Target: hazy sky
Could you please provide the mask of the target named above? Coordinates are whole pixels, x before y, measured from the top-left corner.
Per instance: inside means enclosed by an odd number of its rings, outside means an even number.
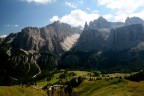
[[[83,26],[86,21],[88,22],[98,18],[99,16],[103,16],[105,18],[110,21],[120,21],[124,22],[124,21],[128,16],[130,17],[137,16],[143,19],[144,19],[144,0],[0,0],[0,35],[7,35],[12,32],[17,32],[21,31],[21,29],[27,26],[40,27],[46,26],[56,20],[60,20],[62,22],[71,24],[73,26],[79,26],[79,25]]]

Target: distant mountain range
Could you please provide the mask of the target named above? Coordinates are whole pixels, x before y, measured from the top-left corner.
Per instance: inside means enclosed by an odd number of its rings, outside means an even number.
[[[144,41],[144,37],[143,39],[144,34],[144,30],[143,26],[144,22],[143,20],[137,17],[129,18],[126,19],[125,23],[115,22],[109,22],[105,19],[102,17],[97,18],[99,19],[92,21],[94,22],[90,22],[89,27],[86,23],[85,26],[85,27],[77,43],[74,48],[74,50],[81,51],[90,51],[94,50],[103,51],[112,50],[116,50],[121,51],[119,50],[124,50],[135,47],[143,41]]]
[[[90,22],[89,25],[86,22],[84,29],[79,38],[77,42],[70,51],[65,53],[61,58],[60,63],[60,67],[65,68],[87,68],[85,69],[93,68],[101,70],[112,70],[116,71],[121,70],[129,71],[131,70],[136,71],[142,68],[143,68],[144,63],[139,63],[144,61],[143,60],[143,56],[144,54],[142,54],[144,49],[144,21],[141,19],[137,17],[127,18],[125,22],[126,23],[118,22],[110,22],[105,19],[106,18],[100,17],[98,19]]]
[[[41,28],[33,27],[28,27],[24,28],[21,32],[9,34],[6,38],[0,38],[0,72],[5,75],[10,77],[16,79],[27,76],[33,78],[37,77],[37,75],[41,74],[43,70],[51,70],[56,67],[61,68],[72,68],[85,69],[94,68],[100,70],[119,70],[123,69],[127,71],[137,70],[141,69],[144,64],[143,62],[144,56],[143,52],[144,48],[144,21],[137,17],[127,18],[124,23],[122,22],[108,22],[104,17],[99,17],[98,19],[85,24],[85,26],[82,31],[82,29],[78,27],[72,27],[65,23],[61,23],[60,21],[56,21],[49,25]]]

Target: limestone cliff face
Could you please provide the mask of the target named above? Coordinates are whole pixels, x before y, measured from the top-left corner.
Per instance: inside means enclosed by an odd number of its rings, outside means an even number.
[[[132,48],[137,46],[139,43],[144,41],[143,35],[144,37],[144,32],[142,24],[133,24],[135,25],[130,25],[123,27],[115,29],[112,29],[108,40],[108,46],[109,48],[107,49],[112,50],[121,51],[123,50],[132,49]]]
[[[83,31],[81,35],[73,49],[76,51],[83,51],[87,52],[90,51],[95,50],[99,51],[104,50],[106,49],[107,41],[108,38],[110,33],[111,23],[112,22],[109,22],[105,19],[103,17],[99,17],[98,19],[93,21],[89,23],[89,25],[86,23]]]
[[[142,45],[141,41],[142,43],[144,40],[143,38],[144,34],[144,28],[142,24],[144,21],[141,19],[134,17],[130,19],[127,18],[126,22],[125,22],[126,25],[123,24],[125,23],[116,22],[109,22],[105,19],[101,17],[96,20],[95,20],[88,25],[86,22],[85,27],[77,43],[73,49],[76,51],[86,51],[84,52],[95,50],[100,51],[115,50],[120,51],[134,48],[134,47],[138,46],[139,43],[141,45],[139,46],[143,46]],[[136,47],[139,48],[141,48],[140,47]],[[134,23],[136,24],[133,24]]]
[[[95,20],[90,22],[89,25],[90,28],[97,29],[104,29],[102,28],[107,29],[116,28],[124,26],[124,23],[122,22],[110,22],[105,19],[106,18],[100,17],[99,18]]]
[[[61,43],[63,43],[66,38],[71,36],[75,34],[79,34],[81,33],[81,29],[76,27],[72,27],[69,25],[64,23],[60,23],[58,20],[57,22],[53,22],[55,23],[49,25],[45,27],[40,28],[34,27],[27,27],[23,29],[22,30],[21,32],[17,33],[16,37],[15,35],[12,41],[11,40],[12,49],[10,50],[14,51],[17,50],[22,49],[27,51],[32,50],[40,52],[50,51],[51,52],[58,55],[59,54],[63,53],[64,52],[64,48],[62,48],[66,46],[62,46]],[[10,36],[8,37],[12,37],[14,36]]]
[[[125,25],[140,24],[144,25],[144,22],[141,18],[137,17],[130,17],[132,18],[127,17],[127,19],[125,21]]]
[[[105,18],[101,17],[98,18],[98,19],[90,22],[89,25],[90,28],[100,29],[105,28],[110,28],[111,27],[111,23],[106,20]]]
[[[75,47],[74,48],[75,51],[86,51],[86,52],[94,50],[101,51],[101,50],[105,50],[107,41],[110,31],[109,29],[85,29],[81,35]]]

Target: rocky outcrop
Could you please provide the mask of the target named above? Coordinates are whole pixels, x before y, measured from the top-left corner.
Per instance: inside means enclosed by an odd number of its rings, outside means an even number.
[[[46,72],[54,69],[58,65],[57,62],[60,55],[66,51],[65,49],[69,50],[72,46],[77,40],[81,32],[81,29],[78,27],[72,27],[69,25],[65,23],[62,23],[58,21],[55,22],[47,26],[41,28],[35,27],[27,27],[21,30],[23,31],[16,33],[12,33],[8,35],[0,45],[0,73],[5,75],[2,76],[5,77],[10,77],[14,80],[20,80],[18,81],[36,78],[39,74],[47,74],[41,72]],[[4,81],[4,80],[2,81],[3,83]]]
[[[70,50],[77,41],[80,35],[81,34],[75,34],[73,35],[68,37],[61,43],[63,50],[67,51]]]
[[[135,25],[130,25],[123,27],[115,29],[112,29],[109,37],[108,42],[109,42],[107,46],[110,47],[107,49],[111,50],[112,49],[116,51],[120,51],[124,50],[131,49],[134,47],[135,47],[140,43],[144,41],[143,35],[144,37],[144,32],[142,24],[133,24]]]
[[[97,29],[101,29],[106,28],[104,29],[108,28],[106,29],[116,28],[124,26],[124,23],[122,22],[110,22],[105,19],[106,18],[100,17],[99,18],[95,20],[90,22],[89,25],[90,28]]]
[[[90,29],[85,29],[81,35],[77,43],[74,48],[75,51],[84,51],[86,52],[94,50],[101,51],[101,50],[105,50],[108,37],[109,37],[110,30],[108,29],[94,29],[88,28]]]
[[[130,24],[132,25],[125,25],[124,27],[124,23],[119,22],[109,22],[105,19],[101,17],[96,20],[95,20],[88,25],[86,22],[84,30],[82,33],[77,43],[73,49],[76,51],[84,51],[86,52],[94,50],[101,51],[113,50],[118,51],[130,49],[137,46],[139,43],[144,41],[143,37],[144,35],[144,26],[143,28],[142,22],[140,22],[138,22],[142,24],[135,24],[132,23],[133,22],[138,23],[137,20],[138,19],[139,21],[142,19],[135,18],[137,17],[130,18],[133,19],[129,21],[132,21]],[[127,18],[126,22],[128,22],[129,22]],[[136,21],[134,20],[136,19]]]
[[[106,20],[105,18],[101,17],[98,18],[98,19],[90,22],[89,25],[90,28],[99,29],[106,28],[110,28],[111,27],[111,23]]]
[[[125,21],[125,25],[140,24],[144,25],[144,22],[141,18],[137,17],[130,17],[132,18],[127,17],[127,19]]]
[[[0,43],[2,43],[3,42],[5,38],[0,37]]]
[[[75,34],[79,34],[81,33],[81,29],[76,27],[71,27],[70,25],[57,21],[45,27],[40,28],[34,27],[27,27],[23,29],[22,30],[22,31],[14,35],[15,34],[11,34],[6,38],[9,39],[7,42],[11,42],[11,50],[13,51],[17,50],[22,49],[27,51],[32,50],[39,52],[42,52],[49,51],[53,53],[58,55],[64,52],[66,48],[63,48],[67,46],[62,46],[61,43],[65,42],[66,44],[65,40],[68,37],[70,37]],[[73,43],[74,45],[75,40],[71,44],[70,46],[72,46]],[[78,39],[73,37],[72,37],[73,39]],[[67,43],[69,43],[68,41]],[[69,47],[68,49],[70,49]]]

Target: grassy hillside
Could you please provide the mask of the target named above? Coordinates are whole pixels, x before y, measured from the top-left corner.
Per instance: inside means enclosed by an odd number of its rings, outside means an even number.
[[[105,74],[105,76],[102,76],[102,73],[101,75],[97,77],[98,76],[92,76],[90,77],[90,72],[84,71],[67,71],[67,74],[74,73],[76,74],[73,76],[71,76],[67,75],[65,79],[69,80],[75,77],[80,77],[78,76],[85,77],[84,81],[77,87],[75,88],[73,88],[73,95],[71,96],[144,96],[144,81],[138,82],[134,82],[120,78],[118,78],[119,76],[123,77],[126,75],[130,75],[128,74],[123,74],[119,73],[111,74]],[[39,89],[34,88],[34,86],[29,87],[13,86],[0,86],[0,96],[47,96],[46,92],[42,91],[40,88],[45,85],[51,83],[49,84],[53,84],[59,81],[61,73],[62,74],[64,74],[64,72],[61,72],[54,74],[53,78],[49,81],[43,80],[39,82],[37,82],[37,85]],[[97,80],[97,78],[101,78],[103,80]],[[90,78],[93,78],[93,79],[90,80]],[[104,79],[107,78],[109,79]],[[56,94],[55,96],[57,96]]]
[[[49,84],[53,84],[59,81],[59,79],[60,75],[64,73],[65,72],[60,72],[55,74],[54,74],[53,78],[49,81],[43,80],[39,82],[37,82],[37,84],[40,88],[41,87],[47,84],[48,83]],[[68,74],[73,72],[74,73],[77,75],[73,76],[68,76],[66,77],[68,80],[74,77],[79,77],[80,76],[88,78],[89,77],[88,74],[89,73],[91,72],[83,71],[67,71]]]
[[[30,87],[26,87],[26,88],[19,86],[0,86],[0,96],[47,96],[45,92],[39,89],[37,89]]]
[[[78,87],[74,89],[74,96],[144,96],[144,82],[133,82],[121,79],[112,79],[114,80],[110,80],[108,81],[104,80],[90,81],[86,80]]]

